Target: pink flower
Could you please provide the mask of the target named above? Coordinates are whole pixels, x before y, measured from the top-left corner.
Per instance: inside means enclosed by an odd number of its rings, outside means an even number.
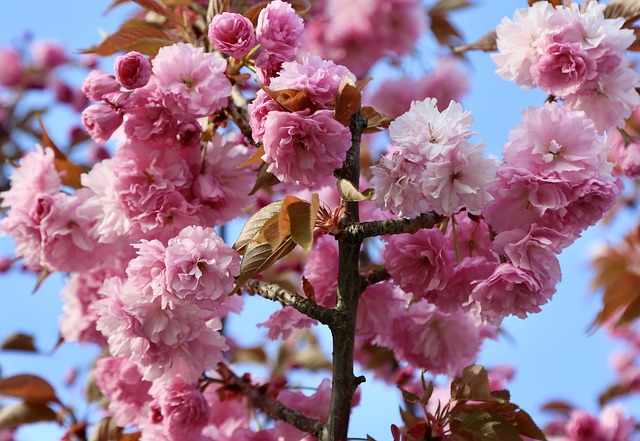
[[[197,226],[190,226],[185,228],[174,238],[169,240],[165,253],[164,260],[167,289],[172,295],[174,301],[195,304],[202,308],[211,310],[222,303],[233,289],[240,267],[240,259],[237,253],[231,248],[218,236],[213,228],[205,228]]]
[[[434,374],[456,375],[466,366],[472,363],[476,358],[482,339],[477,325],[473,318],[466,314],[459,312],[452,314],[443,314],[434,306],[424,301],[420,301],[411,305],[404,314],[395,317],[392,330],[393,350],[399,360],[404,360],[414,367],[423,368]]]
[[[554,102],[538,107],[530,107],[523,112],[523,123],[516,126],[509,134],[509,140],[503,147],[504,160],[511,166],[528,170],[537,175],[556,178],[574,184],[598,173],[604,160],[604,148],[592,123],[583,112],[576,112]]]
[[[268,328],[268,338],[274,340],[280,338],[283,340],[289,338],[294,329],[299,329],[308,328],[319,323],[315,320],[310,318],[293,307],[286,306],[279,310],[278,310],[271,314],[268,320],[257,325],[259,328],[264,327]]]
[[[476,285],[471,296],[480,303],[483,313],[498,318],[513,315],[523,319],[527,317],[527,314],[540,312],[540,307],[548,302],[555,291],[555,280],[545,289],[542,285],[542,281],[530,271],[518,267],[510,263],[503,263],[498,266],[490,277]]]
[[[110,105],[99,103],[101,104],[94,104],[86,108],[82,113],[82,122],[92,138],[97,143],[102,144],[108,141],[111,136],[115,131],[123,123],[123,116]]]
[[[310,251],[306,265],[305,265],[303,274],[314,288],[317,303],[326,307],[334,307],[336,302],[336,297],[338,270],[338,247],[337,242],[332,236],[324,235],[315,239],[312,250]]]
[[[194,197],[189,203],[198,207],[199,216],[203,225],[221,225],[242,214],[242,209],[248,206],[254,198],[249,194],[255,182],[255,171],[253,167],[238,167],[250,157],[252,152],[243,142],[242,135],[232,132],[225,138],[216,133],[205,146],[204,161],[200,173],[195,177],[192,188]]]
[[[0,85],[10,88],[18,86],[22,81],[24,69],[23,63],[19,53],[11,48],[6,47],[4,48],[0,48],[0,64],[2,68],[0,71]]]
[[[609,155],[609,160],[616,164],[617,170],[629,178],[636,178],[640,177],[640,137],[636,136],[632,136],[628,144],[617,131],[613,131],[610,136],[609,140],[613,147]]]
[[[423,194],[434,211],[445,216],[450,216],[464,209],[472,214],[480,214],[482,208],[494,199],[486,190],[490,183],[494,181],[497,167],[494,161],[483,157],[484,146],[480,143],[473,145],[462,139],[456,146],[447,150],[426,165],[425,171],[421,177]]]
[[[301,43],[301,38],[304,27],[304,22],[302,18],[298,16],[290,4],[279,0],[273,0],[260,12],[256,27],[256,34],[258,43],[263,47],[268,54],[268,58],[281,62],[290,60],[295,56]]]
[[[440,290],[434,291],[430,291],[424,298],[430,303],[434,305],[443,313],[454,313],[462,310],[467,311],[473,308],[474,304],[471,294],[476,284],[488,278],[492,274],[499,263],[496,259],[489,259],[483,256],[471,257],[463,258],[460,264],[454,267],[445,287]]]
[[[108,357],[97,360],[95,372],[96,382],[109,403],[108,408],[118,425],[122,427],[133,425],[138,426],[144,422],[147,416],[147,405],[153,399],[149,393],[151,383],[143,380],[142,376],[134,363],[124,357]]]
[[[356,334],[357,338],[370,343],[381,344],[383,345],[388,344],[388,336],[392,333],[393,318],[399,315],[403,314],[410,301],[410,296],[393,283],[389,282],[382,282],[367,287],[360,298],[358,305],[358,311],[356,321]]]
[[[151,390],[154,399],[150,404],[150,420],[147,424],[154,430],[160,429],[159,432],[171,441],[179,441],[187,439],[196,439],[208,421],[211,411],[206,400],[196,385],[188,383],[178,376],[174,376],[168,384],[155,384]]]
[[[224,12],[213,17],[208,29],[208,35],[209,39],[214,46],[223,53],[233,58],[244,58],[257,43],[253,25],[250,20],[240,14],[228,12]]]
[[[559,97],[563,97],[576,92],[588,81],[596,77],[596,63],[587,52],[582,49],[582,42],[568,43],[560,43],[556,42],[548,45],[535,66],[534,77],[539,87],[546,92]]]
[[[571,441],[608,441],[609,439],[605,430],[601,425],[598,419],[594,416],[582,410],[575,410],[571,413],[571,417],[567,424],[565,429],[568,437]]]
[[[333,112],[326,110],[321,110],[309,115],[307,111],[301,112],[292,112],[270,111],[265,120],[265,133],[263,139],[265,153],[262,158],[269,166],[267,170],[272,173],[283,182],[312,187],[331,175],[335,169],[341,167],[346,157],[346,153],[351,145],[351,135],[349,129],[333,118]]]
[[[116,57],[114,66],[115,76],[118,82],[124,87],[131,90],[145,86],[150,79],[152,70],[150,62],[141,54],[139,52],[131,51],[124,55]]]
[[[101,69],[92,69],[87,75],[82,84],[82,91],[89,100],[96,101],[101,101],[104,95],[111,93],[117,92],[120,90],[120,86],[117,82],[114,76]]]
[[[217,53],[205,53],[203,48],[197,47],[184,43],[178,43],[161,48],[153,61],[153,72],[156,84],[165,104],[174,116],[183,121],[188,121],[213,114],[225,107],[231,92],[231,83],[224,74],[227,62]]]
[[[406,234],[393,236],[389,238],[383,254],[385,266],[396,284],[405,291],[413,294],[418,297],[425,297],[429,292],[443,289],[448,282],[455,260],[454,251],[446,248],[444,236],[439,229],[422,229],[414,234]]]
[[[335,98],[342,80],[347,76],[353,77],[349,70],[345,66],[338,65],[331,61],[326,61],[315,55],[311,55],[303,58],[301,62],[294,61],[283,63],[280,71],[276,77],[272,78],[269,87],[272,90],[281,90],[290,89],[307,93],[310,99],[320,108],[330,108],[335,106]]]
[[[250,121],[249,121],[252,131],[252,137],[255,142],[261,142],[265,132],[265,124],[266,116],[273,110],[278,111],[282,111],[284,110],[280,104],[269,96],[264,90],[261,89],[257,92],[256,97],[248,106],[248,111],[250,115]]]
[[[51,41],[38,41],[32,44],[32,53],[35,64],[45,70],[51,70],[58,66],[67,62],[68,60],[64,47],[59,43]]]
[[[514,229],[500,233],[494,238],[493,247],[500,255],[506,255],[513,264],[537,275],[545,274],[545,278],[538,277],[542,282],[546,279],[556,281],[561,279],[560,265],[555,254],[560,252],[565,239],[561,233],[548,228],[542,228],[533,223],[528,231],[520,229]]]
[[[178,121],[175,116],[170,113],[168,108],[163,104],[163,94],[152,80],[144,87],[135,90],[127,104],[125,111],[126,115],[124,126],[124,131],[129,138],[145,142],[150,142],[161,146],[172,145],[176,142]]]

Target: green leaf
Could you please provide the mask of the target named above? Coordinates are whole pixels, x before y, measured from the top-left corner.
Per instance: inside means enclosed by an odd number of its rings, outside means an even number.
[[[16,428],[22,425],[39,422],[52,421],[57,421],[57,413],[44,404],[32,402],[21,402],[0,409],[0,429]]]
[[[55,391],[51,385],[44,379],[38,376],[27,374],[22,374],[0,379],[0,395],[17,397],[29,402],[44,404],[50,402],[60,402],[56,396]]]
[[[249,219],[243,227],[238,238],[232,248],[242,255],[250,241],[252,241],[259,232],[264,226],[266,222],[274,216],[278,215],[283,201],[281,200],[272,203],[262,208],[252,216]]]

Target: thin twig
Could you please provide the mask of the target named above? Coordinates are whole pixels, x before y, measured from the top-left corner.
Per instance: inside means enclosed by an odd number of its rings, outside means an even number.
[[[336,239],[352,242],[360,242],[366,238],[387,235],[403,234],[406,233],[412,234],[423,228],[431,228],[443,220],[442,216],[434,212],[427,212],[415,218],[407,219],[388,220],[351,223],[342,227],[336,234]]]

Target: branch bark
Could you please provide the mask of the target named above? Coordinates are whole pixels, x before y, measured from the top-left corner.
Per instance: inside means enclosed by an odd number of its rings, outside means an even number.
[[[318,436],[322,433],[326,426],[320,421],[306,416],[300,412],[292,409],[266,395],[263,390],[254,386],[247,380],[237,375],[223,363],[218,363],[218,371],[222,377],[227,383],[236,387],[250,400],[253,405],[264,412],[272,418],[284,421],[292,425],[302,431]]]
[[[245,290],[251,294],[257,295],[273,301],[278,301],[286,305],[294,308],[306,315],[326,325],[332,325],[335,321],[336,316],[332,310],[317,304],[302,296],[291,292],[280,286],[278,284],[255,280],[251,279],[244,284]]]
[[[359,296],[364,289],[359,271],[359,259],[361,240],[348,241],[344,239],[339,239],[339,265],[337,301],[334,311],[336,319],[330,326],[333,339],[332,394],[327,425],[320,438],[323,441],[345,441],[347,437],[353,396],[359,384],[364,382],[364,377],[356,378],[353,372],[356,316]],[[348,179],[357,188],[360,172],[360,147],[361,135],[366,126],[367,122],[358,109],[351,119],[350,128],[352,136],[352,144],[343,167],[335,173],[338,178]],[[359,223],[359,208],[357,202],[346,202],[346,209],[341,221],[341,225],[350,225]]]
[[[335,235],[337,239],[349,242],[360,242],[366,238],[384,235],[391,235],[408,233],[412,234],[423,228],[431,228],[443,220],[442,216],[434,212],[429,212],[422,214],[416,218],[365,222],[360,222],[344,225]]]

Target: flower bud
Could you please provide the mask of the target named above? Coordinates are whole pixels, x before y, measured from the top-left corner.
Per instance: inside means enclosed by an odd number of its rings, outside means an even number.
[[[88,99],[95,101],[100,101],[103,97],[106,94],[119,91],[120,87],[113,76],[101,69],[95,69],[89,72],[82,85],[82,90]]]
[[[123,120],[122,115],[117,112],[110,106],[106,104],[93,104],[85,109],[82,113],[82,122],[93,140],[98,143],[105,143],[113,133],[121,124]]]
[[[145,86],[148,82],[150,78],[152,69],[149,61],[142,54],[132,51],[124,55],[116,58],[114,68],[116,79],[122,86],[128,89],[135,89]]]
[[[224,12],[224,13],[214,16],[209,26],[208,35],[211,42],[221,52],[234,58],[241,58],[248,54],[251,49],[256,46],[256,37],[254,31],[253,25],[249,19],[237,13]]]

